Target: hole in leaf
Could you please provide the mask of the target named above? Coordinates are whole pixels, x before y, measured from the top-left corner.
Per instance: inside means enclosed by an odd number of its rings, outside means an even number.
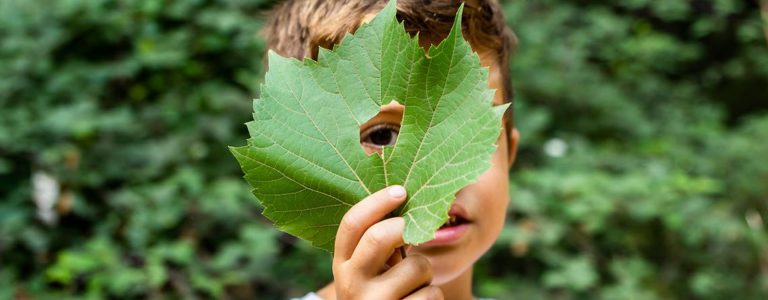
[[[360,130],[360,143],[364,151],[369,155],[375,152],[381,154],[383,147],[390,147],[394,146],[398,138],[404,110],[404,106],[397,101],[393,101],[388,104],[382,105],[379,113],[361,125]]]

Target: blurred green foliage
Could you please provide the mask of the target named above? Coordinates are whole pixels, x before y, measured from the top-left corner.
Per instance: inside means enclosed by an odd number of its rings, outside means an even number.
[[[148,0],[126,1],[90,0],[0,0],[0,298],[279,298],[300,295],[331,280],[329,255],[273,230],[263,219],[226,145],[241,145],[263,67],[264,43],[254,37],[261,26],[260,15],[270,0]],[[768,129],[768,53],[757,1],[721,0],[671,1],[515,1],[504,2],[506,16],[521,42],[511,66],[516,90],[516,121],[523,138],[512,180],[510,219],[498,243],[477,265],[477,293],[502,299],[765,299],[768,294]],[[42,188],[53,192],[55,203],[39,206]]]

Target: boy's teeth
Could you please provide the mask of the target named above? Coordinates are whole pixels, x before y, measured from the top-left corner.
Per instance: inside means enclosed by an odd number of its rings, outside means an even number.
[[[458,224],[458,220],[456,216],[449,216],[449,218],[440,228],[447,227],[453,226]]]

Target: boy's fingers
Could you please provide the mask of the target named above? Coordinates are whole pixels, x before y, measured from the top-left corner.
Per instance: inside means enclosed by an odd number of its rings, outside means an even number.
[[[359,272],[372,276],[376,275],[380,272],[381,267],[385,265],[392,254],[393,250],[405,244],[404,243],[402,234],[405,222],[402,217],[395,217],[378,222],[372,226],[365,232],[348,262],[351,266]]]
[[[406,196],[405,189],[401,186],[392,186],[373,193],[352,207],[343,217],[336,235],[335,246],[334,260],[346,261],[351,257],[360,239],[367,229],[384,218],[388,213],[394,210],[401,205]]]
[[[441,289],[435,286],[426,286],[402,299],[405,300],[443,300],[444,296]]]
[[[398,299],[402,298],[423,286],[429,285],[432,279],[432,270],[431,265],[427,258],[421,255],[412,255],[407,257],[402,261],[390,269],[380,276],[376,278],[376,283],[383,287],[390,288],[399,292],[394,296]]]
[[[394,266],[398,263],[403,260],[400,249],[402,247],[399,247],[395,249],[394,248],[386,263],[387,266],[390,267]]]

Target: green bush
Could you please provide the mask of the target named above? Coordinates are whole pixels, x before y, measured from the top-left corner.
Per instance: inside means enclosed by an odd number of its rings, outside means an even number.
[[[275,231],[263,218],[226,146],[244,143],[245,127],[263,70],[264,43],[256,38],[268,0],[230,0],[216,1],[0,0],[0,277],[0,298],[282,298],[300,295],[330,280],[330,256]],[[499,242],[477,266],[477,292],[502,299],[762,299],[768,296],[768,232],[764,221],[768,216],[768,88],[768,49],[757,3],[732,0],[583,2],[545,0],[504,2],[506,15],[521,41],[511,66],[516,90],[516,118],[523,140],[512,178],[510,218]],[[45,191],[55,203],[43,203]]]
[[[0,67],[2,71],[0,133],[0,245],[0,292],[33,296],[74,295],[98,298],[113,296],[141,298],[175,294],[187,298],[193,294],[211,297],[284,294],[302,282],[284,284],[282,278],[315,266],[289,265],[279,261],[299,250],[283,248],[293,242],[280,242],[269,224],[263,221],[227,145],[241,144],[246,138],[244,123],[250,116],[250,102],[261,79],[264,44],[256,38],[265,1],[102,1],[98,0],[30,1],[0,1],[0,35],[2,39]],[[41,172],[56,179],[59,186],[56,206],[49,209],[59,218],[47,224],[37,217],[31,177]],[[326,272],[308,272],[326,281]]]
[[[765,160],[768,154],[768,90],[762,86],[768,81],[768,51],[757,4],[735,1],[662,2],[641,1],[574,3],[546,0],[511,3],[506,8],[507,16],[520,38],[520,50],[511,64],[518,94],[516,116],[523,141],[516,168],[512,172],[512,219],[493,253],[486,259],[479,285],[481,291],[504,298],[526,294],[525,299],[762,299],[768,296],[768,233],[763,221],[768,215],[768,164]]]

